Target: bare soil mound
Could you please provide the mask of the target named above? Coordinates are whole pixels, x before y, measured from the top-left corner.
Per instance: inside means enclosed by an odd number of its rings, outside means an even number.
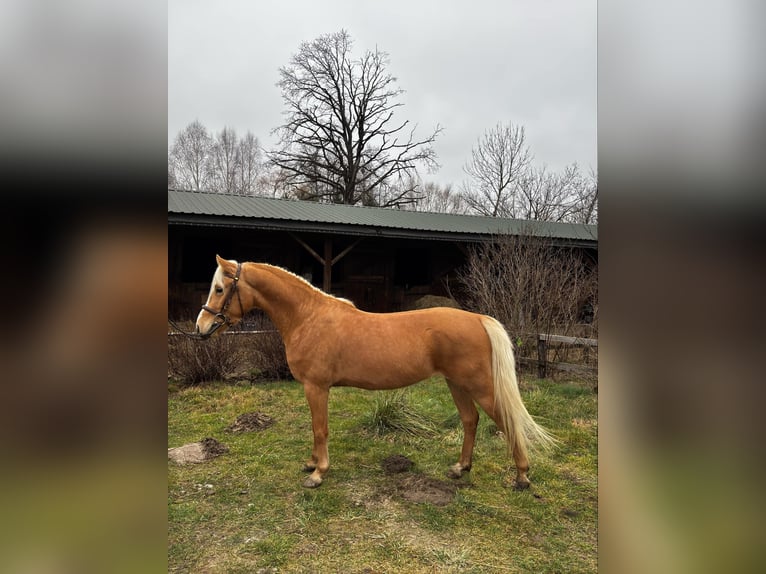
[[[397,454],[395,454],[385,458],[381,463],[384,471],[388,474],[402,473],[411,470],[414,465],[413,461],[405,456]]]
[[[259,412],[249,412],[238,416],[234,422],[226,428],[227,431],[237,433],[259,431],[263,430],[273,425],[275,421],[272,416]]]

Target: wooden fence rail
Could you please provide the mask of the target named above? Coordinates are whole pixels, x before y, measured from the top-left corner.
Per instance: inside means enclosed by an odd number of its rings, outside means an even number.
[[[598,348],[598,340],[590,338],[565,336],[548,334],[538,334],[537,339],[537,361],[538,375],[541,379],[546,377],[550,368],[554,368],[563,371],[581,373],[592,373],[597,372],[597,367],[592,365],[586,365],[548,361],[548,351],[550,343],[562,345],[577,346],[584,347],[584,351],[585,359],[587,360],[590,348]],[[535,360],[526,358],[519,361],[529,364],[534,364]]]

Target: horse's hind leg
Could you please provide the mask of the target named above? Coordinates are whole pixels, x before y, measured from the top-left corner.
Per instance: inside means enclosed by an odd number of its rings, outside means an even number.
[[[479,418],[479,414],[470,395],[452,384],[448,380],[448,385],[464,428],[464,439],[460,459],[456,464],[451,467],[448,476],[455,479],[460,478],[465,471],[470,471],[472,464],[472,456],[475,443],[476,432]]]
[[[482,408],[493,420],[496,424],[498,428],[502,430],[506,436],[514,435],[514,442],[512,452],[517,473],[515,487],[516,491],[528,488],[530,484],[527,474],[529,470],[528,454],[527,449],[521,437],[516,433],[504,428],[503,422],[499,414],[495,412],[495,401],[493,393],[488,392],[476,396],[476,400]]]
[[[313,435],[314,440],[311,459],[306,465],[306,469],[314,472],[304,481],[303,486],[310,488],[318,487],[323,482],[323,475],[329,470],[329,456],[327,442],[329,432],[328,423],[328,404],[329,390],[312,384],[304,383],[304,391],[311,411]]]

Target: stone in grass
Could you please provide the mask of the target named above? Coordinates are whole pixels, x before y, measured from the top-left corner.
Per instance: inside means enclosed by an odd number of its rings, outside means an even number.
[[[213,438],[208,437],[200,441],[173,448],[168,449],[168,458],[172,461],[181,464],[200,463],[216,457],[229,451],[227,447]]]

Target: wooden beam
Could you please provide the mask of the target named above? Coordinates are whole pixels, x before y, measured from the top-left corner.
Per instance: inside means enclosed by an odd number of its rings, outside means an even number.
[[[335,264],[346,255],[361,242],[364,238],[360,238],[353,243],[342,251],[331,260],[331,266]]]
[[[302,239],[290,232],[289,235],[297,242],[307,250],[320,264],[324,265],[325,263],[324,259],[304,241]]]
[[[326,293],[330,293],[331,289],[332,267],[332,239],[326,236],[324,244],[324,259],[323,264],[324,268],[323,289]]]

